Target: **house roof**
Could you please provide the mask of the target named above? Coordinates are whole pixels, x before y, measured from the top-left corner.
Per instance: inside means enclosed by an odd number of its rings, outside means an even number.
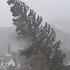
[[[11,59],[8,63],[8,65],[16,66],[16,65],[13,59]]]

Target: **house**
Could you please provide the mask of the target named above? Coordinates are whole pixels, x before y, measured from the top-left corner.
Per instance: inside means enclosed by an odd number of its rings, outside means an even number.
[[[20,65],[17,61],[17,55],[14,51],[13,54],[11,51],[10,53],[10,48],[8,46],[8,54],[5,55],[0,57],[0,70],[13,70],[13,68],[16,70],[21,67],[20,66]]]
[[[13,59],[11,59],[7,64],[8,66],[12,65],[10,66],[16,66],[16,65]]]

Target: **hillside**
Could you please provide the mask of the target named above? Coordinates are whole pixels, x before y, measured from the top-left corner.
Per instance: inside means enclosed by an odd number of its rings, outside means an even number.
[[[9,28],[6,27],[4,28],[0,28],[0,55],[6,54],[7,53],[8,45],[10,46],[12,51],[17,51],[20,45],[21,48],[22,44],[24,48],[25,45],[24,40],[19,38],[17,38],[17,35],[14,28],[10,27],[12,28],[7,27]],[[62,31],[58,29],[55,29],[56,34],[57,38],[57,39],[61,40],[62,44],[61,46],[63,50],[67,55],[67,58],[65,59],[70,60],[70,46],[69,48],[70,44],[70,34]],[[23,40],[23,41],[22,42],[22,40]]]
[[[24,43],[21,39],[17,38],[17,35],[14,28],[10,27],[12,28],[7,27],[9,28],[6,27],[4,28],[0,28],[0,55],[2,55],[7,54],[8,50],[7,52],[8,48],[8,44],[11,48],[11,51],[17,51],[20,45],[21,47],[22,45]],[[23,43],[22,43],[22,42],[23,42]]]
[[[66,53],[66,60],[64,61],[69,62],[70,62],[70,34],[62,31],[58,29],[55,29],[57,39],[60,40],[61,40],[61,46],[62,50]]]

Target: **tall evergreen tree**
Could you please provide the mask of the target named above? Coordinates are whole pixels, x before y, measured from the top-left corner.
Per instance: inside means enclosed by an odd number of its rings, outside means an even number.
[[[12,16],[16,18],[13,18],[13,23],[16,27],[16,31],[18,35],[23,35],[21,36],[27,37],[29,36],[32,42],[27,49],[24,49],[21,53],[21,55],[23,55],[29,58],[33,56],[34,55],[36,55],[40,53],[41,55],[39,56],[43,55],[46,61],[45,60],[45,64],[46,66],[48,62],[48,69],[51,70],[63,70],[63,60],[65,56],[65,55],[60,48],[61,45],[59,44],[61,44],[60,41],[56,41],[56,36],[55,32],[51,26],[45,22],[45,24],[43,27],[42,22],[42,17],[36,15],[36,12],[34,10],[30,9],[29,8],[25,3],[18,0],[8,0],[7,2],[10,6],[11,4],[10,11],[12,12]],[[42,70],[44,70],[43,68]]]

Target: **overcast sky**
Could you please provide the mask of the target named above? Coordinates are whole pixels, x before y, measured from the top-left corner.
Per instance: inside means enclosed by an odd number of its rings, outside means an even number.
[[[70,33],[70,0],[23,0],[21,1],[25,1],[27,5],[28,4],[30,7],[30,8],[34,9],[37,13],[38,14],[42,16],[43,16],[43,17],[45,20],[46,21],[50,24],[55,26],[57,28]],[[9,9],[9,7],[6,2],[8,0],[0,0],[0,27],[10,26],[14,26],[12,24],[12,18],[11,13]]]

